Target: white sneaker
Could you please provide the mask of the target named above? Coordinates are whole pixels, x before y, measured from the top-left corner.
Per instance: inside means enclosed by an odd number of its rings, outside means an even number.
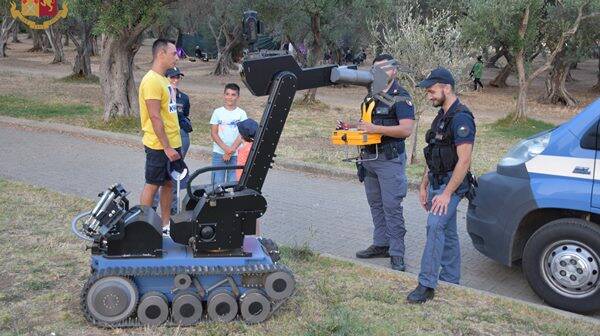
[[[170,234],[170,224],[165,226],[162,229],[163,235],[169,236]]]

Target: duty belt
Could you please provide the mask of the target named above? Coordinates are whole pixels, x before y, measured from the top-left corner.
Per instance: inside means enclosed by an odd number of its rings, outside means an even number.
[[[391,159],[403,153],[404,153],[404,146],[402,143],[394,142],[389,142],[385,143],[365,146],[364,149],[367,153],[371,154],[375,154],[377,151],[381,155],[385,155],[386,159]],[[377,146],[377,150],[376,147],[374,147]]]

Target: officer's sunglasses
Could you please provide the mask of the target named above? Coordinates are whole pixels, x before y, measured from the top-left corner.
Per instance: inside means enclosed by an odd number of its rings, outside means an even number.
[[[183,77],[181,75],[178,75],[174,76],[169,77],[171,78],[180,79]]]

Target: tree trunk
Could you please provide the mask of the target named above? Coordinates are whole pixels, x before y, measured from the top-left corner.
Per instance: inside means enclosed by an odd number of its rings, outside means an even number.
[[[13,27],[12,34],[12,43],[19,43],[21,42],[18,37],[18,35],[20,27],[18,23],[15,23]]]
[[[525,47],[522,43],[515,57],[518,75],[519,89],[517,101],[517,110],[515,115],[513,121],[522,121],[527,119],[527,93],[529,85],[525,68]],[[522,42],[524,39],[528,24],[530,11],[530,5],[526,5],[521,21],[518,34]]]
[[[600,56],[599,54],[598,61],[598,66],[597,79],[597,83],[591,88],[592,92],[596,92],[600,93]]]
[[[69,39],[69,35],[66,31],[64,34],[64,46],[68,46],[70,45],[69,41],[70,37]]]
[[[538,68],[531,76],[527,77],[525,66],[524,47],[522,47],[515,58],[518,75],[519,89],[517,100],[517,110],[515,115],[513,119],[514,122],[523,121],[527,120],[527,98],[528,90],[533,80],[537,77],[536,73],[539,74],[542,68]]]
[[[230,73],[230,69],[234,68],[234,64],[232,56],[232,50],[231,46],[227,46],[219,52],[219,55],[217,60],[217,64],[212,74],[218,76],[228,75]]]
[[[0,57],[2,58],[6,57],[6,50],[8,38],[12,28],[15,23],[14,19],[7,15],[5,15],[2,19],[2,23],[0,29]]]
[[[411,132],[410,143],[410,153],[408,157],[408,164],[414,164],[418,163],[417,147],[418,139],[418,132],[420,121],[421,113],[415,113],[415,119],[412,134]]]
[[[33,41],[33,46],[27,51],[32,52],[42,51],[42,36],[43,36],[39,30],[35,30],[31,29],[29,31],[32,37]]]
[[[121,36],[103,35],[101,43],[102,49],[100,64],[100,80],[104,101],[104,115],[103,119],[107,121],[115,117],[128,117],[138,114],[138,99],[133,74],[133,60],[141,44],[141,40],[143,29],[137,35],[133,34],[121,34]]]
[[[320,13],[316,12],[311,14],[311,31],[313,36],[313,40],[311,44],[310,52],[307,59],[308,66],[311,67],[316,66],[318,62],[322,59],[322,40],[320,26]],[[303,98],[303,103],[309,104],[313,103],[317,101],[316,96],[317,89],[313,88],[308,90],[305,94]]]
[[[500,47],[496,50],[496,52],[491,58],[487,59],[486,64],[486,68],[499,68],[496,64],[498,60],[507,54],[506,48]]]
[[[236,67],[232,56],[235,49],[239,44],[241,42],[240,37],[240,32],[241,28],[239,25],[234,28],[233,32],[225,32],[225,40],[226,38],[225,46],[219,49],[219,53],[216,66],[212,74],[217,76],[228,75],[231,69],[235,71]],[[224,26],[222,29],[226,29]]]
[[[91,36],[90,41],[90,46],[89,44],[90,52],[90,56],[98,56],[102,53],[101,52],[99,48],[98,39],[96,36]]]
[[[87,78],[92,75],[91,66],[90,56],[91,50],[91,25],[82,22],[80,30],[80,42],[69,31],[67,38],[70,38],[73,42],[76,48],[76,53],[73,68],[73,74],[80,77]]]
[[[41,33],[41,44],[42,52],[49,53],[51,52],[52,47],[48,37],[47,34]]]
[[[46,29],[45,31],[51,46],[54,54],[54,58],[50,64],[63,63],[65,58],[64,54],[62,40],[63,33],[59,31],[60,30],[53,25]]]
[[[509,63],[507,63],[492,81],[489,82],[489,85],[495,87],[503,88],[508,86],[507,81],[507,80],[513,69],[513,64]]]
[[[546,87],[546,92],[539,97],[538,101],[542,103],[559,105],[574,106],[579,102],[568,92],[565,86],[566,80],[572,64],[564,59],[565,53],[563,50],[555,59],[553,63],[553,66],[545,81]]]

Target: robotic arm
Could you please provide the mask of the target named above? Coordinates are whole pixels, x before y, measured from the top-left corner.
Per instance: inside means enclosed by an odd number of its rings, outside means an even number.
[[[175,221],[171,226],[171,236],[175,242],[191,245],[196,256],[210,253],[243,254],[241,249],[244,235],[254,234],[256,219],[262,216],[266,210],[266,201],[261,193],[267,174],[272,165],[278,143],[295,95],[297,91],[343,83],[367,87],[370,96],[379,94],[386,87],[388,80],[385,67],[375,67],[371,71],[359,70],[331,65],[302,69],[291,55],[270,55],[262,51],[253,52],[259,25],[255,12],[245,12],[244,23],[257,26],[244,28],[251,50],[244,58],[241,68],[241,79],[254,96],[269,96],[261,121],[240,180],[237,184],[220,186],[216,190],[202,189],[191,190],[192,180],[201,173],[220,168],[216,167],[204,168],[192,174],[188,187],[190,198],[186,205],[186,211],[171,218]]]

